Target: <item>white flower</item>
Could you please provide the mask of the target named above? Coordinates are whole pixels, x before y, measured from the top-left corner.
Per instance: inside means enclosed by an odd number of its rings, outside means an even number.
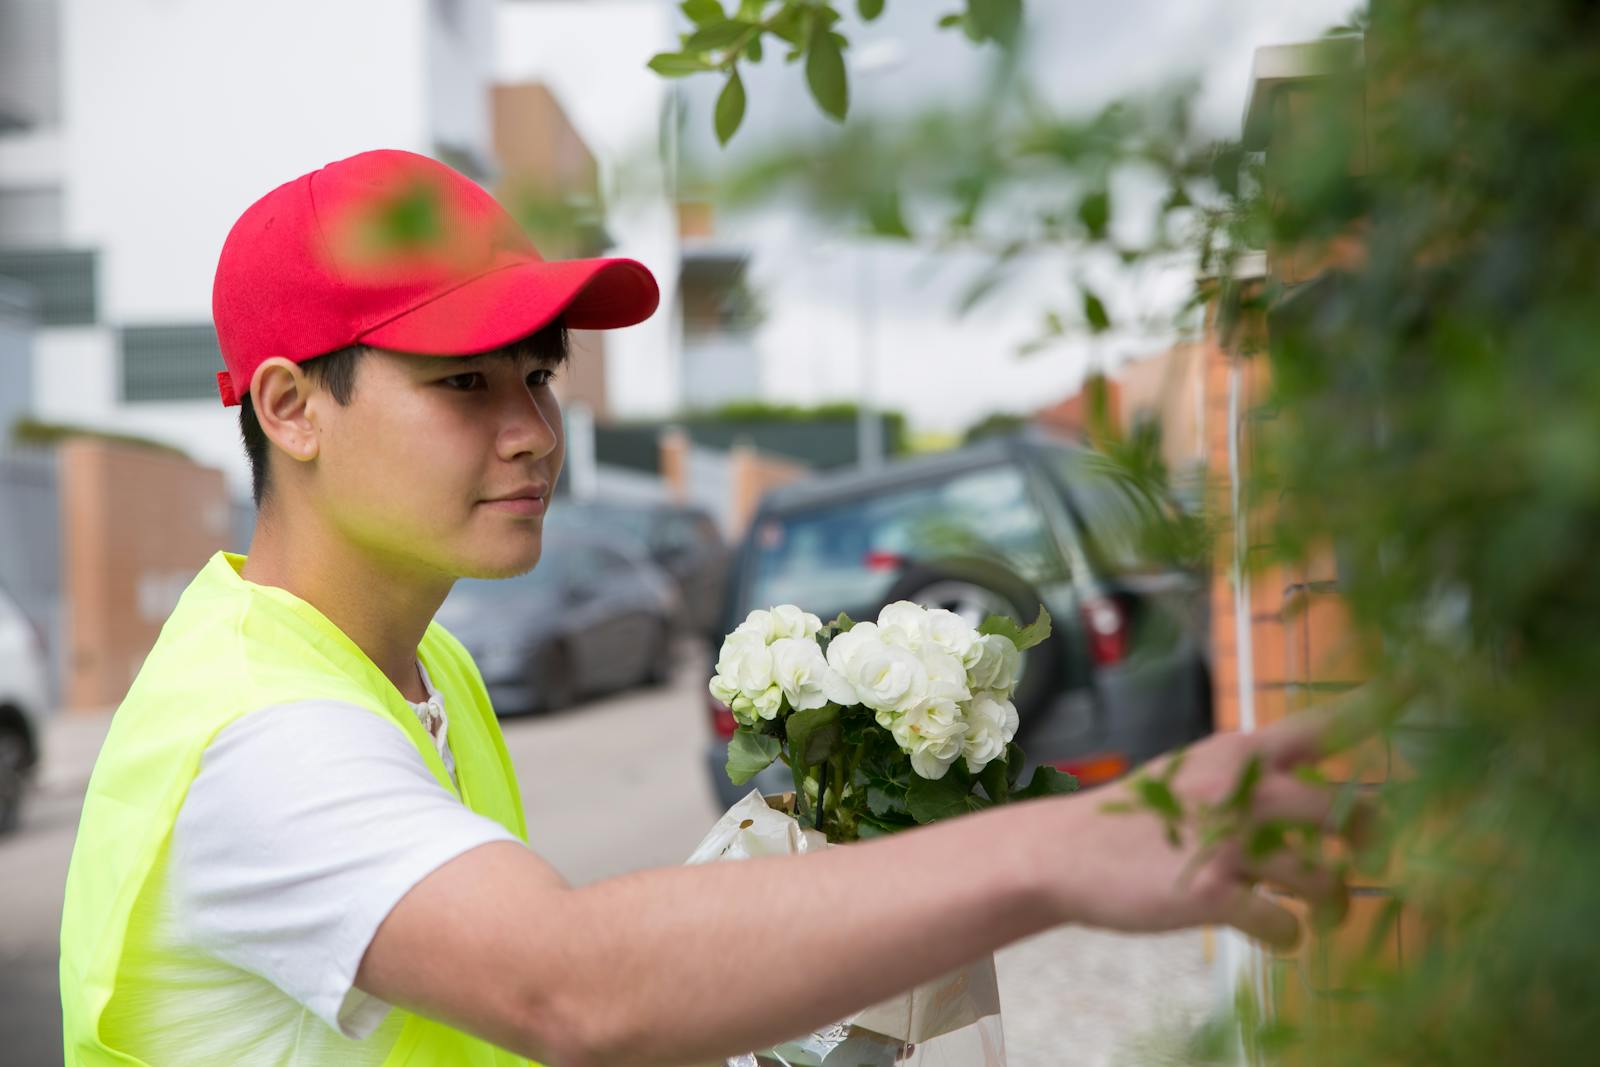
[[[967,726],[959,705],[952,701],[930,700],[907,711],[894,722],[893,731],[897,744],[910,755],[913,769],[921,777],[936,780],[942,778],[949,768],[962,753]]]
[[[1019,720],[1015,706],[1000,694],[993,692],[979,692],[974,695],[966,711],[966,732],[963,742],[963,750],[969,771],[977,773],[990,762],[1002,756],[1017,731]]]
[[[924,618],[924,636],[925,644],[951,654],[963,661],[963,666],[971,666],[969,658],[980,639],[980,634],[960,616],[946,609],[928,609]]]
[[[878,617],[877,626],[883,641],[915,652],[921,649],[926,638],[926,623],[927,609],[910,601],[900,601],[884,606]]]
[[[750,726],[754,725],[759,717],[755,709],[754,702],[749,698],[740,693],[728,704],[737,722]]]
[[[777,716],[782,707],[784,695],[782,689],[775,683],[766,690],[752,698],[754,713],[764,720],[772,720]]]
[[[810,637],[800,638],[789,637],[776,640],[771,647],[773,678],[794,710],[803,710],[821,707],[828,702],[849,705],[857,702],[855,690],[845,678],[829,665],[816,641]]]
[[[971,696],[966,669],[956,655],[939,649],[930,645],[922,649],[919,657],[929,677],[929,699],[959,702],[968,700]]]
[[[755,634],[735,632],[725,639],[718,656],[716,672],[723,690],[736,689],[751,699],[768,689],[772,684],[772,656],[764,640]]]
[[[736,698],[741,695],[739,688],[721,674],[713,676],[709,684],[710,695],[722,704],[731,708]]]
[[[1002,635],[990,634],[981,636],[978,643],[982,654],[968,666],[968,683],[972,690],[995,690],[1009,694],[1016,686],[1021,664],[1021,653],[1010,639]]]
[[[864,623],[833,638],[829,646],[827,661],[854,689],[856,701],[878,712],[902,713],[928,699],[930,685],[927,670],[919,658],[908,650],[885,642],[880,638],[878,627]]]
[[[766,645],[785,638],[813,638],[822,628],[821,620],[815,615],[804,611],[793,605],[784,604],[765,610],[756,609],[750,612],[745,621],[735,628],[735,633],[757,635]]]

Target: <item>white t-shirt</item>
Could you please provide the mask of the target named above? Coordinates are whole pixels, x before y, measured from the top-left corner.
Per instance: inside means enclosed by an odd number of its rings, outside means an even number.
[[[434,869],[480,844],[517,838],[496,822],[472,812],[436,781],[410,739],[390,721],[364,707],[336,702],[306,701],[260,709],[232,721],[209,745],[175,823],[167,862],[155,871],[136,907],[155,920],[156,960],[137,954],[124,963],[139,973],[140,1000],[120,996],[106,1009],[106,1033],[147,1063],[166,1065],[223,1063],[226,1050],[249,1049],[228,1063],[258,1065],[381,1064],[396,1039],[403,1016],[352,986],[356,971],[377,927],[405,893]],[[411,707],[433,735],[453,777],[444,703],[423,672],[430,700]]]

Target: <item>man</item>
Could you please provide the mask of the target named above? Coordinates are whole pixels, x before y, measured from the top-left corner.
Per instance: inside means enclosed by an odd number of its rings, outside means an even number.
[[[805,1032],[1047,927],[1074,921],[1136,932],[1224,922],[1276,944],[1295,939],[1295,919],[1252,888],[1261,879],[1327,903],[1342,899],[1338,877],[1284,856],[1252,868],[1232,847],[1204,856],[1169,845],[1156,819],[1107,813],[1104,793],[1037,801],[818,855],[651,871],[573,890],[529,847],[512,769],[479,676],[462,647],[430,620],[457,577],[512,577],[538,563],[542,522],[564,457],[559,414],[548,383],[566,356],[564,329],[621,327],[647,318],[659,299],[649,271],[628,259],[544,263],[511,220],[478,186],[430,159],[399,152],[371,152],[329,166],[274,190],[244,213],[224,245],[213,291],[224,403],[238,403],[261,511],[249,558],[218,554],[187,589],[115,719],[91,782],[69,877],[62,933],[62,987],[68,1064],[439,1064],[666,1065],[708,1061]],[[1176,785],[1187,800],[1221,800],[1252,756],[1264,762],[1254,816],[1326,822],[1331,798],[1288,772],[1322,753],[1321,727],[1303,722],[1251,736],[1221,736],[1192,749]],[[764,967],[756,981],[740,945],[796,966]]]

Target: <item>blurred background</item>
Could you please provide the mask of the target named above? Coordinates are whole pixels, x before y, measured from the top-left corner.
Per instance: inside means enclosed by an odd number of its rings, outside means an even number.
[[[1029,653],[1018,701],[1028,756],[1097,784],[1217,728],[1248,728],[1282,714],[1347,628],[1330,578],[1307,570],[1252,581],[1256,528],[1214,521],[1241,508],[1244,412],[1267,388],[1194,280],[1304,281],[1306,265],[1236,240],[1226,272],[1138,220],[1171,201],[1164,156],[1116,102],[1143,93],[1176,145],[1240,143],[1257,158],[1296,158],[1319,128],[1303,92],[1344,70],[1315,41],[1350,24],[1350,0],[1028,3],[1013,48],[984,47],[908,0],[869,20],[847,13],[850,118],[843,130],[813,104],[800,72],[772,55],[743,69],[741,126],[726,148],[716,133],[720,78],[663,78],[646,64],[696,30],[687,9],[652,0],[279,0],[0,0],[0,826],[0,1046],[7,1063],[60,1062],[54,936],[79,800],[108,719],[185,585],[214,550],[248,551],[254,516],[235,414],[218,404],[209,283],[224,235],[250,201],[307,170],[372,147],[404,148],[440,158],[496,192],[551,258],[605,254],[639,258],[662,282],[662,311],[638,328],[574,335],[575,356],[558,381],[570,450],[539,569],[511,583],[461,582],[440,614],[476,654],[524,781],[533,843],[575,883],[683,859],[736,790],[721,771],[734,721],[705,691],[715,645],[751,609],[781,602],[859,618],[896,599],[1030,618],[1043,602],[1057,621],[1053,640]],[[1140,940],[1061,930],[1004,952],[1000,972],[1011,1064],[1189,1062],[1181,1036],[1272,970],[1238,940],[1202,933]],[[1035,113],[1057,116],[1076,179],[1104,141],[1148,164],[1070,185],[1069,221],[1091,241],[1055,240],[1051,178],[999,159],[967,119],[1018,84]],[[988,226],[928,227],[929,210],[871,201],[875,173],[920,174],[991,190]]]

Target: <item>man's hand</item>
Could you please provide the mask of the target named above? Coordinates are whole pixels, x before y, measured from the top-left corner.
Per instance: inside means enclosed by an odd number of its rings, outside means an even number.
[[[1242,834],[1230,835],[1207,849],[1190,827],[1175,847],[1161,818],[1138,803],[1133,780],[1069,798],[1072,824],[1058,843],[1062,862],[1074,868],[1064,880],[1063,912],[1075,921],[1129,932],[1152,932],[1205,924],[1227,924],[1278,948],[1293,946],[1299,935],[1296,916],[1253,888],[1264,882],[1307,900],[1321,913],[1341,918],[1347,902],[1342,875],[1325,864],[1313,863],[1283,848],[1254,863],[1247,856]],[[1223,733],[1190,747],[1169,786],[1185,811],[1226,804],[1252,760],[1261,770],[1241,823],[1243,833],[1265,821],[1296,823],[1358,839],[1371,822],[1371,812],[1359,803],[1339,827],[1332,825],[1336,791],[1301,780],[1293,771],[1329,755],[1333,733],[1348,721],[1325,713],[1307,713],[1252,734]]]

